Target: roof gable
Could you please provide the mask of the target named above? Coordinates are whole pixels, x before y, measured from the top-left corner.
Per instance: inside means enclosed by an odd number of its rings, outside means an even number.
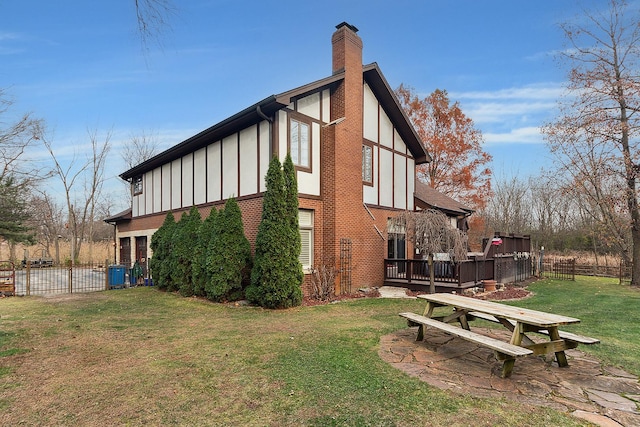
[[[428,185],[417,179],[416,178],[415,187],[415,198],[424,205],[448,213],[455,215],[469,215],[474,212],[474,210],[452,198],[440,192]],[[416,203],[417,206],[420,203]]]
[[[263,120],[270,120],[275,112],[286,107],[295,99],[316,91],[339,84],[344,78],[344,71],[340,71],[330,76],[279,94],[270,96],[191,137],[121,174],[122,179],[128,180],[197,150]],[[428,162],[432,160],[426,151],[423,144],[381,72],[377,64],[374,63],[363,67],[363,77],[370,87],[387,113],[393,124],[411,152],[417,164]]]
[[[400,104],[394,92],[389,85],[376,62],[363,67],[364,81],[369,85],[400,135],[409,149],[415,160],[416,164],[420,164],[430,162],[431,158],[424,147],[424,145]]]

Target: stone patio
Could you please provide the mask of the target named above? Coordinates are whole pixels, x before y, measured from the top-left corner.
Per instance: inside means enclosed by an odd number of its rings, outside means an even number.
[[[453,392],[481,397],[492,397],[510,399],[523,403],[549,407],[568,412],[599,426],[640,426],[640,384],[637,377],[618,369],[605,366],[577,349],[566,351],[569,362],[569,368],[559,368],[555,361],[548,361],[543,357],[530,356],[517,359],[511,378],[500,378],[502,362],[497,361],[492,350],[433,329],[426,329],[424,342],[416,342],[417,327],[408,327],[381,338],[379,354],[381,358],[395,367],[436,387]],[[506,331],[484,328],[473,328],[474,331],[508,341],[510,334]]]

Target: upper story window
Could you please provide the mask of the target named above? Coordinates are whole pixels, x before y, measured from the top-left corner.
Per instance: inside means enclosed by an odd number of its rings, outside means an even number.
[[[304,168],[310,168],[311,164],[311,145],[310,125],[297,119],[291,118],[290,123],[290,153],[294,165]]]
[[[136,176],[132,181],[132,186],[133,196],[138,195],[143,193],[143,178],[141,174],[140,176]]]
[[[363,144],[362,149],[362,178],[363,182],[369,184],[373,185],[373,148],[371,145]]]

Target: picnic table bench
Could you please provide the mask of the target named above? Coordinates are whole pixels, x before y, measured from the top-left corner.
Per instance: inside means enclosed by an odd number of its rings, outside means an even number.
[[[544,355],[554,353],[559,366],[564,367],[568,366],[565,350],[575,348],[579,344],[596,344],[600,340],[557,330],[559,325],[580,323],[579,319],[487,301],[451,294],[431,294],[417,296],[428,301],[423,315],[405,312],[398,315],[407,319],[410,326],[418,326],[418,341],[423,341],[425,327],[437,328],[448,334],[482,345],[495,351],[496,358],[503,361],[502,377],[506,378],[511,375],[516,358],[528,355]],[[501,324],[512,333],[510,341],[506,342],[471,331],[469,322],[476,319],[482,319]],[[451,306],[452,312],[443,316],[434,316],[435,307]],[[550,339],[545,342],[535,342],[526,334],[531,332],[542,334]],[[457,321],[461,328],[450,324]]]

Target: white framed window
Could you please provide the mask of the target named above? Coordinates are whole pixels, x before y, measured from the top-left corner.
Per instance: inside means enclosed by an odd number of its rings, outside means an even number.
[[[134,196],[138,195],[143,193],[143,179],[142,175],[140,175],[133,178],[132,183],[132,191]]]
[[[363,144],[362,149],[362,178],[363,182],[369,184],[373,185],[373,147],[367,144]]]
[[[300,209],[299,212],[299,228],[301,239],[301,252],[299,256],[299,261],[301,262],[303,269],[307,270],[311,268],[313,264],[313,230],[313,211]]]
[[[311,164],[310,129],[310,124],[293,118],[290,118],[290,152],[293,163],[297,166],[303,168],[310,168]]]

